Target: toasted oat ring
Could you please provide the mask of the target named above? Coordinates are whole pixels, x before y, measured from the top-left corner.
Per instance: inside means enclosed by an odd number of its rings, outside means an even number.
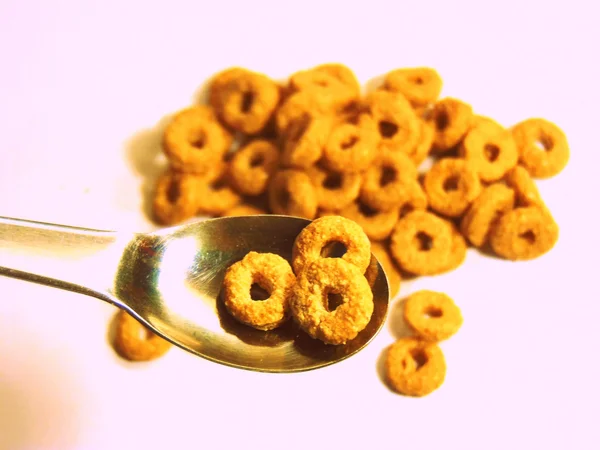
[[[318,207],[327,210],[342,209],[354,201],[358,196],[361,188],[362,178],[361,174],[351,173],[341,173],[331,172],[324,170],[317,166],[307,169],[307,174],[312,180],[315,187],[315,191],[317,199]]]
[[[358,201],[351,204],[339,212],[340,215],[349,219],[357,223],[364,231],[369,238],[373,240],[380,241],[386,239],[391,233],[399,217],[399,209],[395,208],[387,211],[380,211],[370,208],[362,202]]]
[[[266,215],[267,213],[266,211],[252,205],[246,204],[241,204],[236,206],[229,210],[228,210],[221,214],[221,216],[226,217],[243,216],[262,215]]]
[[[272,253],[259,253],[251,251],[241,260],[230,266],[226,271],[223,284],[224,304],[231,315],[240,322],[260,330],[271,330],[279,326],[289,318],[289,302],[296,279],[288,262],[280,256]],[[268,293],[268,298],[264,300],[253,300],[250,290],[255,283]]]
[[[406,185],[416,180],[418,175],[416,167],[410,158],[403,153],[396,152],[384,151],[378,158],[375,164],[365,172],[363,184],[360,195],[361,200],[367,205],[372,208],[381,211],[387,211],[398,207],[401,202],[406,196]]]
[[[323,153],[323,164],[331,170],[339,172],[361,172],[367,169],[374,160],[377,154],[376,151],[380,138],[374,121],[369,115],[361,114],[358,118],[356,124],[352,123],[340,123],[334,126],[326,142]]]
[[[486,187],[472,204],[462,220],[460,225],[462,234],[476,247],[482,247],[487,241],[490,229],[500,215],[514,208],[515,198],[515,194],[514,190],[502,184],[497,183]]]
[[[553,123],[543,119],[534,118],[523,121],[513,127],[512,131],[520,156],[520,161],[534,178],[548,178],[556,175],[562,171],[568,163],[570,156],[570,152],[567,140],[565,135],[561,129]],[[538,142],[540,146],[536,145]]]
[[[327,216],[316,219],[302,230],[296,239],[293,248],[292,265],[297,275],[312,262],[322,258],[323,249],[330,243],[338,242],[346,248],[346,252],[341,258],[348,263],[356,266],[363,274],[369,263],[371,255],[370,250],[370,241],[358,224],[339,216]]]
[[[558,225],[546,211],[538,207],[524,207],[514,209],[502,215],[491,230],[489,239],[492,248],[497,255],[510,260],[531,260],[543,255],[552,249],[558,240],[559,232]]]
[[[269,208],[273,214],[288,215],[312,219],[316,216],[317,210],[317,199],[314,186],[306,173],[298,170],[288,169],[277,172],[272,178],[269,184],[268,191]]]
[[[388,281],[390,298],[394,298],[400,289],[401,281],[401,275],[389,252],[387,246],[379,242],[371,242],[371,251],[374,256],[371,259],[369,266],[365,272],[365,276],[371,288],[373,287],[378,275],[378,271],[377,260],[384,269]]]
[[[319,72],[327,73],[335,78],[352,92],[357,99],[360,96],[361,88],[359,81],[353,71],[348,67],[342,64],[336,63],[327,63],[315,67],[313,70]]]
[[[408,153],[412,151],[418,142],[420,134],[420,125],[419,120],[406,98],[401,94],[380,90],[370,93],[365,102],[368,110],[375,121],[381,138],[379,148]]]
[[[431,68],[422,67],[410,68],[397,69],[390,72],[385,76],[384,85],[384,89],[402,94],[415,106],[424,106],[437,100],[440,94],[442,87],[442,80],[437,71]]]
[[[305,169],[311,166],[321,158],[323,151],[331,132],[333,121],[331,117],[323,115],[312,115],[307,113],[291,121],[282,136],[284,141],[283,152],[281,156],[281,162],[284,167],[292,167]]]
[[[404,307],[404,318],[406,322],[415,332],[418,337],[427,341],[438,342],[447,339],[456,333],[460,328],[463,322],[463,318],[460,309],[449,296],[443,293],[427,290],[420,290],[410,295],[406,301]]]
[[[121,356],[131,361],[148,361],[156,359],[165,354],[171,348],[172,344],[161,337],[155,334],[124,310],[120,310],[117,315],[116,330],[116,334],[114,343],[115,349]]]
[[[392,233],[390,247],[392,255],[402,269],[416,275],[434,275],[447,271],[451,264],[451,257],[454,241],[452,225],[447,221],[431,213],[423,211],[412,211],[398,222]]]
[[[410,396],[420,397],[430,394],[441,386],[445,380],[446,370],[445,358],[439,346],[435,343],[425,341],[414,338],[408,337],[398,340],[388,348],[385,363],[385,374],[390,386],[398,393]]]
[[[481,183],[479,177],[471,164],[462,159],[456,158],[446,158],[438,161],[426,174],[424,178],[423,186],[428,198],[429,206],[437,212],[448,217],[458,217],[468,208],[471,203],[481,193]]]
[[[544,209],[546,208],[545,204],[534,181],[528,171],[523,166],[516,166],[506,174],[505,179],[507,185],[514,190],[516,197],[516,205],[522,207],[533,206],[537,206]]]
[[[337,64],[328,64],[315,67],[311,69],[297,72],[290,77],[289,85],[291,92],[302,91],[308,92],[313,96],[318,98],[320,102],[328,105],[333,109],[342,109],[349,104],[357,100],[360,94],[360,86],[356,78],[350,69],[344,66]]]
[[[294,93],[288,97],[277,111],[275,115],[275,120],[277,131],[282,135],[287,129],[291,123],[307,115],[314,117],[317,116],[329,115],[333,112],[331,106],[323,102],[320,98],[313,96],[310,92],[302,91]]]
[[[419,166],[428,156],[432,147],[435,133],[434,127],[431,122],[420,120],[420,135],[419,140],[415,147],[408,154],[408,155],[416,166]]]
[[[441,100],[435,104],[431,114],[431,119],[435,126],[436,131],[434,139],[434,151],[445,151],[451,149],[459,144],[471,127],[473,119],[473,114],[471,106],[459,100],[449,97]]]
[[[328,344],[337,345],[343,344],[355,338],[369,323],[374,307],[372,292],[362,270],[340,258],[330,259],[317,259],[303,268],[298,277],[290,304],[293,317],[300,326],[304,330],[312,337],[320,340]],[[330,294],[340,295],[342,303],[331,311],[328,298]]]
[[[220,177],[214,180],[207,178],[200,178],[197,186],[197,211],[199,214],[220,215],[238,205],[243,199],[229,184],[227,173],[223,173]]]
[[[172,167],[180,171],[196,173],[204,173],[210,171],[213,166],[218,165],[229,148],[232,142],[232,135],[220,125],[210,108],[206,106],[195,106],[181,111],[176,114],[165,130],[163,138],[163,149],[170,162]]]
[[[263,193],[266,189],[270,178],[278,167],[279,159],[279,152],[276,146],[272,143],[266,140],[254,140],[238,151],[234,155],[230,162],[229,171],[231,182],[235,189],[242,194],[254,196]]]
[[[240,68],[232,68],[220,73],[214,78],[210,90],[210,102],[217,114],[226,125],[238,131],[248,134],[257,134],[267,125],[279,102],[280,96],[280,90],[276,83],[264,75]]]
[[[500,126],[489,123],[480,123],[469,131],[462,142],[460,150],[460,155],[466,160],[471,163],[479,175],[481,180],[487,182],[493,182],[499,180],[511,169],[516,166],[518,159],[518,152],[515,142],[511,133]]]
[[[200,183],[200,178],[193,174],[183,173],[169,170],[160,176],[157,182],[153,202],[153,214],[156,221],[163,225],[173,225],[184,221],[196,215],[199,203],[198,192],[198,187]]]

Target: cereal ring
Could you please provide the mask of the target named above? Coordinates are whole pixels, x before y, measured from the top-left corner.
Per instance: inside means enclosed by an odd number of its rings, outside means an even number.
[[[377,125],[381,139],[379,147],[393,151],[410,152],[416,145],[419,139],[420,133],[420,123],[412,108],[404,96],[400,94],[381,90],[372,93],[367,97],[365,102],[368,110],[371,114]]]
[[[153,212],[155,220],[160,224],[165,225],[173,225],[184,221],[196,215],[198,210],[199,200],[198,196],[199,176],[168,170],[158,179],[153,202]]]
[[[229,171],[231,181],[236,190],[242,194],[249,195],[258,195],[265,191],[269,180],[277,168],[279,160],[279,152],[276,146],[272,143],[266,140],[256,140],[251,142],[234,154],[230,162]]]
[[[176,170],[195,173],[204,173],[210,170],[213,166],[218,165],[229,148],[232,142],[232,135],[219,124],[211,109],[206,106],[195,106],[181,111],[176,114],[165,130],[163,138],[163,149],[171,164]]]
[[[119,355],[131,361],[148,361],[156,359],[166,353],[173,346],[170,342],[155,334],[124,310],[120,310],[117,314],[116,331],[115,339],[114,343],[115,349]]]
[[[423,211],[412,211],[403,218],[399,220],[391,235],[390,249],[393,257],[404,270],[416,275],[434,275],[447,271],[451,264],[451,256],[454,240],[453,227],[449,222],[431,213]]]
[[[507,185],[514,190],[516,197],[516,202],[517,206],[521,207],[536,206],[545,209],[546,207],[544,202],[541,197],[536,185],[528,171],[523,166],[516,166],[506,174],[505,179]]]
[[[427,341],[439,342],[447,339],[456,333],[462,325],[463,319],[460,309],[449,296],[443,293],[426,290],[420,290],[410,295],[406,301],[404,307],[404,318],[406,322],[415,332],[418,337]]]
[[[339,216],[326,216],[315,220],[304,228],[295,240],[292,255],[292,265],[296,275],[314,261],[323,258],[323,250],[331,243],[337,242],[343,245],[346,250],[341,258],[348,263],[357,266],[363,274],[370,261],[370,241],[361,228],[355,222]]]
[[[318,207],[327,210],[342,209],[354,201],[358,196],[361,188],[362,178],[361,174],[349,173],[341,173],[329,172],[318,167],[319,166],[315,166],[307,170],[307,175],[311,178],[315,187],[315,191],[317,199]]]
[[[296,279],[288,262],[280,256],[272,253],[259,253],[251,251],[241,260],[230,266],[226,271],[223,283],[224,303],[230,314],[240,322],[260,330],[271,330],[279,326],[289,318],[289,302]],[[267,293],[267,299],[254,299],[251,290],[253,285],[257,285]]]
[[[460,156],[472,164],[482,181],[491,182],[499,180],[511,169],[516,166],[518,159],[518,153],[516,145],[511,133],[496,124],[479,122],[479,124],[471,129],[465,137],[461,145],[460,152]]]
[[[445,98],[435,104],[431,114],[431,120],[435,125],[436,131],[434,141],[434,149],[437,151],[446,151],[456,146],[463,138],[470,128],[473,120],[473,114],[471,106],[459,100],[452,98]]]
[[[395,208],[387,211],[378,211],[370,208],[362,202],[358,201],[351,204],[339,212],[340,215],[349,219],[357,223],[364,231],[369,238],[377,241],[386,239],[391,233],[399,217],[399,209]]]
[[[327,73],[335,78],[352,92],[357,99],[360,96],[361,88],[359,81],[353,71],[348,67],[342,64],[336,63],[330,63],[317,66],[313,69],[314,71]]]
[[[539,257],[551,250],[557,242],[559,233],[558,225],[546,211],[537,207],[525,207],[514,209],[502,215],[490,232],[489,240],[492,248],[497,255],[510,260],[529,260]]]
[[[402,94],[415,106],[424,106],[437,100],[440,94],[442,87],[442,80],[437,71],[431,68],[423,67],[417,68],[409,68],[397,69],[390,72],[385,76],[384,85],[384,89]]]
[[[316,216],[317,210],[317,199],[314,187],[311,180],[306,173],[296,170],[289,169],[277,172],[271,180],[268,188],[269,206],[273,214],[277,214],[295,216],[312,219]]]
[[[364,180],[360,195],[361,200],[368,206],[379,211],[387,211],[396,208],[406,196],[406,185],[412,181],[416,181],[418,173],[414,164],[410,158],[403,153],[397,152],[384,151],[378,158],[375,164],[368,169],[364,176]]]
[[[226,217],[243,216],[262,215],[266,215],[267,213],[266,211],[251,205],[247,204],[241,204],[221,214],[221,216]]]
[[[441,386],[445,380],[446,370],[446,363],[443,353],[437,344],[408,337],[398,340],[388,348],[385,363],[385,372],[387,380],[392,388],[398,393],[410,396],[420,397],[430,394]]]
[[[515,198],[515,192],[510,188],[498,183],[485,187],[479,196],[472,204],[462,220],[460,225],[462,234],[476,247],[482,247],[487,241],[490,229],[500,215],[514,208]]]
[[[343,122],[334,126],[326,142],[323,153],[323,164],[331,170],[339,172],[360,172],[366,170],[376,157],[376,151],[380,138],[374,121],[369,115],[363,114],[357,118],[357,124]]]
[[[197,192],[198,200],[197,204],[198,208],[197,212],[201,214],[218,215],[222,214],[236,206],[241,202],[242,198],[228,185],[226,172],[222,176],[213,181],[207,179],[203,179],[198,184]]]
[[[306,114],[290,122],[282,137],[284,141],[283,152],[281,158],[282,165],[286,167],[307,168],[311,166],[320,159],[333,125],[333,120],[330,116]]]
[[[331,106],[324,103],[310,94],[309,92],[301,91],[289,96],[278,110],[275,115],[276,128],[280,134],[284,133],[291,123],[302,118],[307,115],[314,117],[315,116],[329,115],[332,111]]]
[[[419,140],[415,147],[408,153],[408,155],[416,166],[418,166],[426,159],[430,152],[433,143],[435,132],[433,125],[429,122],[422,120],[420,122],[420,129]]]
[[[308,92],[315,97],[319,98],[319,102],[327,105],[333,110],[343,108],[357,99],[360,93],[360,87],[355,79],[355,85],[345,83],[340,79],[341,73],[331,73],[335,70],[330,68],[316,68],[300,71],[294,74],[290,78],[289,87],[292,92],[302,91]]]
[[[391,257],[388,249],[384,244],[377,242],[371,242],[371,251],[374,257],[372,257],[369,265],[365,273],[365,276],[372,289],[377,278],[378,273],[377,260],[384,269],[388,282],[390,299],[396,296],[400,289],[401,279],[401,275],[396,265]]]
[[[478,176],[472,165],[461,159],[455,158],[446,158],[440,160],[425,174],[423,186],[429,202],[429,206],[435,211],[443,215],[450,217],[458,217],[468,208],[471,203],[481,193],[481,184]]]
[[[519,153],[520,161],[534,178],[548,178],[556,175],[562,171],[568,163],[570,156],[569,146],[565,135],[561,129],[553,123],[543,119],[534,118],[523,121],[513,127],[512,131]]]
[[[255,134],[261,131],[267,124],[279,103],[280,91],[276,83],[264,75],[240,68],[233,68],[225,71],[215,77],[210,88],[210,103],[224,123],[235,130],[248,134]]]
[[[372,292],[362,270],[342,259],[318,259],[303,268],[294,287],[290,305],[293,316],[302,329],[306,331],[310,336],[332,345],[344,344],[348,341],[354,339],[369,323],[374,307]],[[334,309],[330,305],[332,294],[341,297],[341,304]]]

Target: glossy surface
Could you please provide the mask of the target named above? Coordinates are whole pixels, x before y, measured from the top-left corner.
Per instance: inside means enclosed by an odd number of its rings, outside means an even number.
[[[219,298],[225,269],[251,251],[276,253],[289,260],[295,238],[310,221],[303,219],[280,216],[253,216],[212,219],[146,234],[129,234],[73,228],[0,218],[0,274],[37,282],[94,296],[126,309],[155,331],[182,348],[214,361],[240,368],[272,372],[291,372],[319,368],[341,360],[359,351],[374,337],[385,321],[389,296],[387,282],[381,266],[373,288],[375,308],[370,324],[355,339],[342,346],[330,346],[313,339],[297,328],[292,321],[273,331],[262,332],[238,323],[227,312]]]

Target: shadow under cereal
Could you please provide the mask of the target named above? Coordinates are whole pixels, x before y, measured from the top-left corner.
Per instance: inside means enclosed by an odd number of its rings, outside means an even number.
[[[413,332],[409,326],[404,319],[404,309],[407,298],[403,298],[399,300],[394,302],[391,306],[388,318],[388,326],[391,334],[396,340],[407,337],[413,336]]]

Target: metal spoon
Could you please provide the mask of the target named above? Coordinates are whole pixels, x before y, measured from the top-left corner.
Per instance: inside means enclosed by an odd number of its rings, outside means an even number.
[[[300,331],[292,321],[280,328],[269,332],[259,331],[239,323],[226,312],[219,298],[223,276],[227,267],[245,256],[248,251],[271,252],[290,260],[293,242],[301,230],[310,222],[299,218],[269,215],[212,219],[164,229],[153,233],[137,234],[94,230],[0,217],[0,274],[96,297],[126,310],[154,332],[182,348],[212,361],[240,368],[268,372],[293,372],[319,368],[342,360],[356,353],[367,345],[383,325],[387,310],[389,295],[387,280],[381,265],[373,288],[375,308],[370,323],[355,339],[342,346],[326,345]]]

